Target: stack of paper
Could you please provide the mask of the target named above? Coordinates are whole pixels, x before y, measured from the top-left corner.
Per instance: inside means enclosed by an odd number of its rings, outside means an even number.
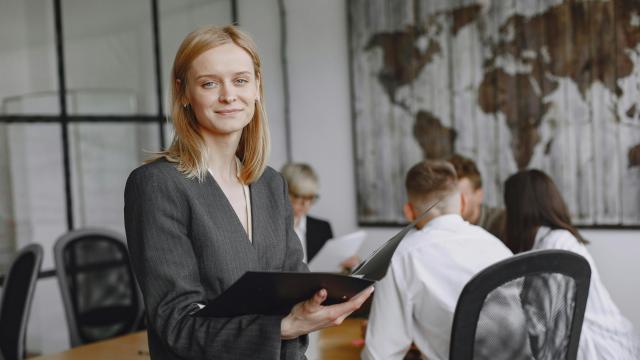
[[[320,250],[313,258],[308,265],[311,272],[340,272],[343,270],[340,265],[343,261],[352,256],[356,255],[366,237],[366,232],[362,230],[328,240]]]

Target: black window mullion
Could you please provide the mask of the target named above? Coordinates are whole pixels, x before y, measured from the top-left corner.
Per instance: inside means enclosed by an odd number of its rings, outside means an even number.
[[[59,100],[60,104],[60,116],[62,143],[65,193],[67,220],[67,226],[68,230],[74,229],[73,208],[73,202],[71,188],[71,179],[68,132],[68,124],[67,117],[68,115],[66,103],[66,84],[65,73],[64,50],[64,44],[62,20],[62,7],[61,0],[53,0],[54,4],[55,32],[56,54],[58,73]]]
[[[233,24],[237,26],[239,25],[238,13],[237,4],[237,0],[231,0],[231,10],[232,24]]]
[[[155,67],[156,87],[156,92],[158,108],[158,116],[157,120],[159,125],[159,132],[160,142],[159,142],[161,149],[165,149],[164,122],[165,114],[164,116],[162,81],[161,58],[160,36],[159,23],[159,13],[157,0],[151,0],[152,14],[152,32],[154,47],[154,55],[155,59],[154,63]]]

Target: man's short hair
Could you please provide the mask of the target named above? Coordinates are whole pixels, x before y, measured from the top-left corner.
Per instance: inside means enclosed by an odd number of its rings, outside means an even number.
[[[468,158],[462,156],[458,154],[453,154],[447,161],[452,164],[455,169],[458,179],[462,179],[465,178],[469,179],[475,190],[482,188],[482,182],[481,175],[474,161]]]
[[[442,199],[457,192],[457,176],[454,167],[448,162],[441,160],[424,160],[413,166],[406,175],[405,185],[409,201],[416,205],[420,204],[423,207],[437,199]]]

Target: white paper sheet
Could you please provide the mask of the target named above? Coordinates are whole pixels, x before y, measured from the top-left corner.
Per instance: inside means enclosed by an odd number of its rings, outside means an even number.
[[[341,270],[340,263],[350,257],[357,254],[357,252],[366,237],[366,232],[362,230],[328,240],[308,265],[311,272],[340,272]]]

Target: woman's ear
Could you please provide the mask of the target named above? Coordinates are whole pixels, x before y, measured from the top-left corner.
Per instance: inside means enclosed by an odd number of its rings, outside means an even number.
[[[467,199],[461,191],[460,194],[460,215],[465,214],[465,212],[467,205]]]
[[[403,211],[405,218],[406,219],[411,222],[411,221],[415,220],[416,216],[415,211],[413,207],[410,202],[408,202],[404,205],[403,210]]]
[[[180,79],[176,79],[175,81],[176,93],[180,94],[182,93],[183,95],[180,100],[180,103],[185,107],[187,106],[186,105],[190,103],[186,89],[181,89],[184,85]],[[183,90],[185,91],[180,91]]]
[[[256,102],[260,102],[260,78],[257,78],[256,81],[256,94],[257,92],[256,98]]]

